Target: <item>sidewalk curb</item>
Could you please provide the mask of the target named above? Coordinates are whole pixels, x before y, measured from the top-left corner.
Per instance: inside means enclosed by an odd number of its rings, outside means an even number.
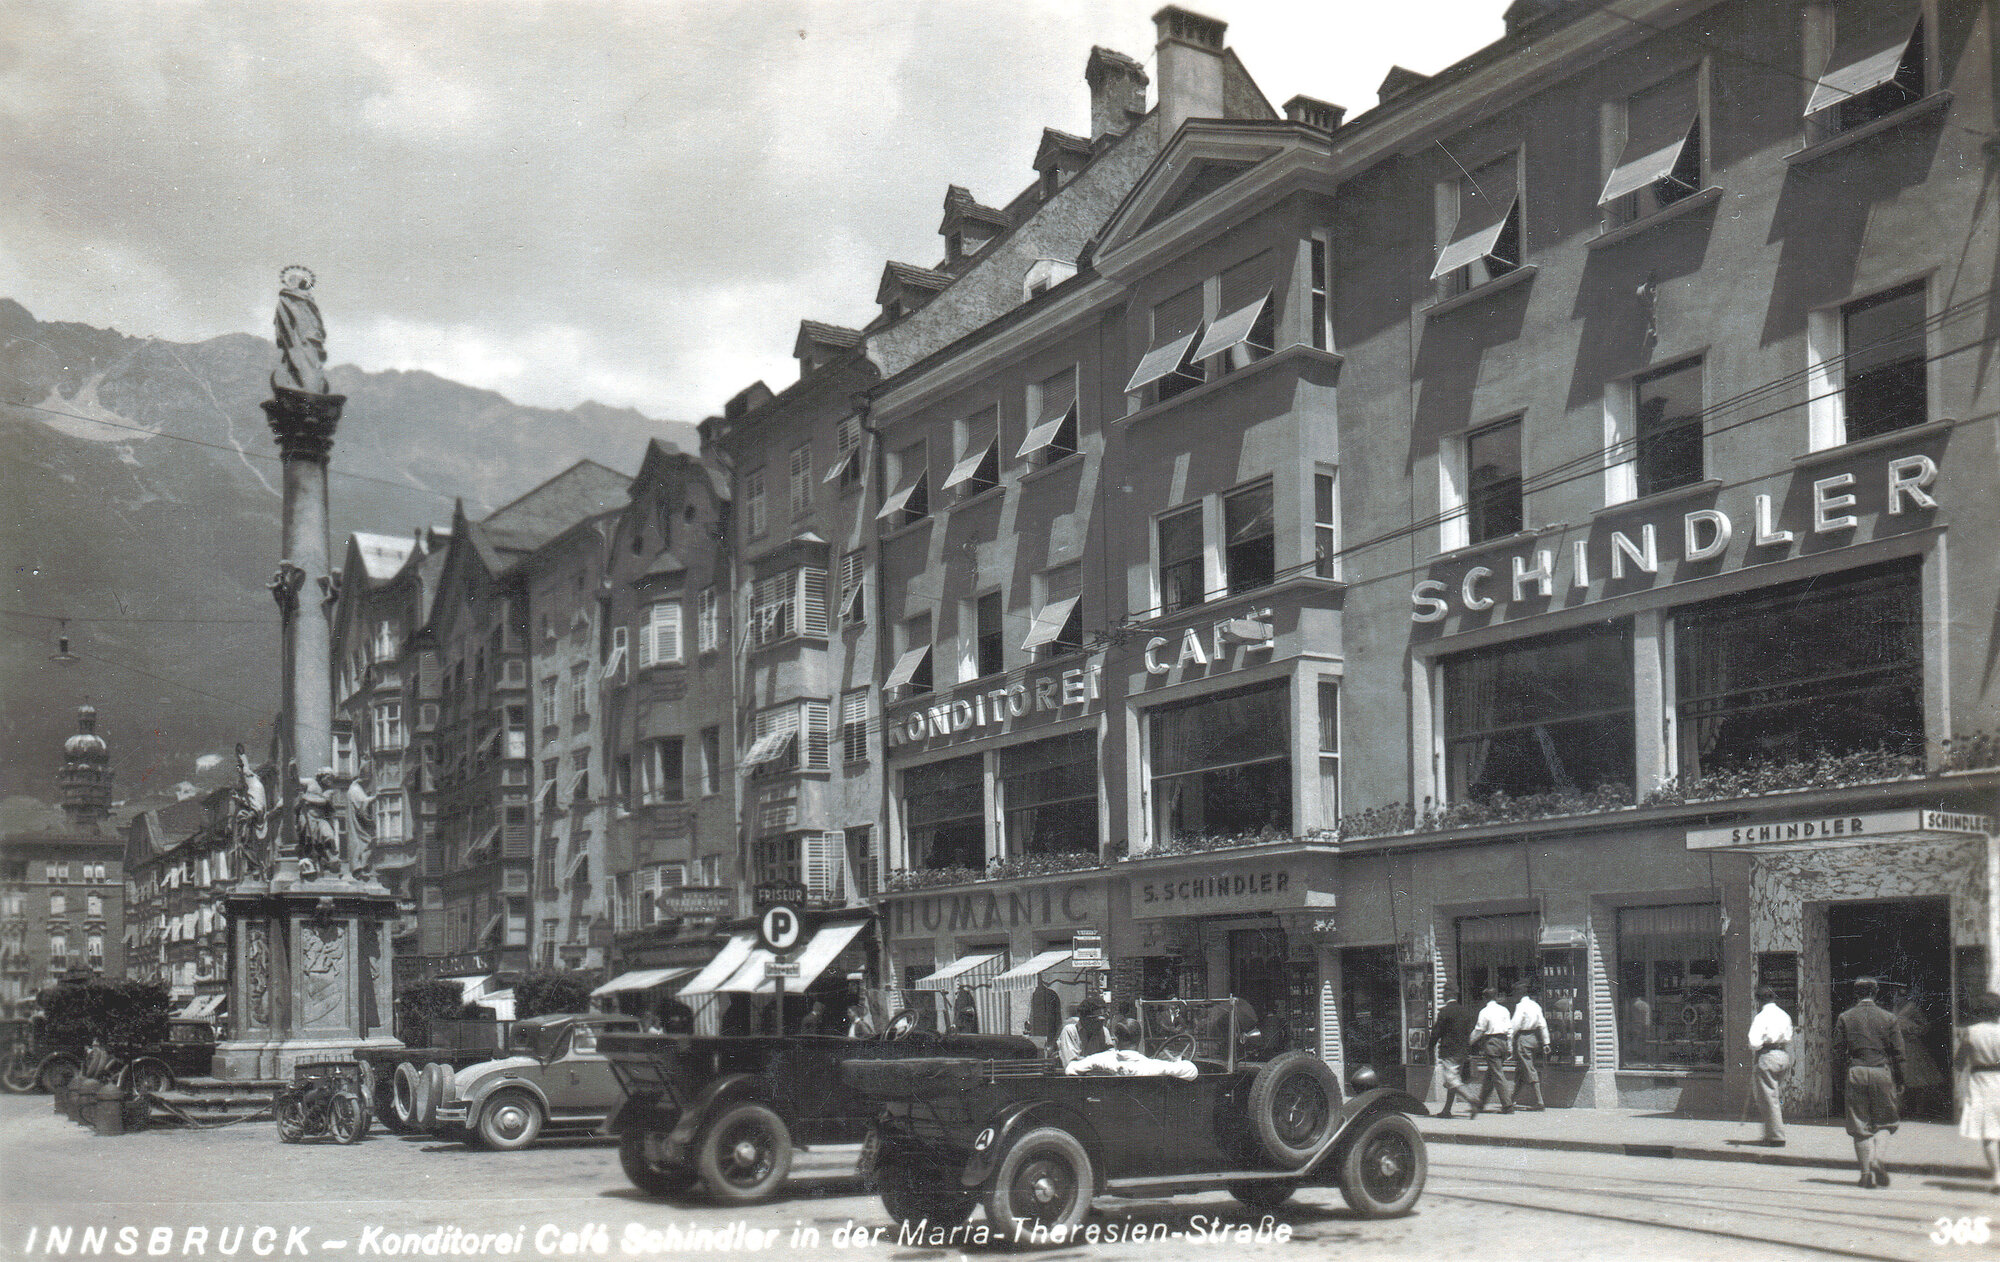
[[[1511,1147],[1695,1160],[1755,1163],[1825,1169],[1854,1170],[1854,1160],[1765,1151],[1755,1152],[1664,1144],[1626,1143],[1463,1132],[1436,1132],[1424,1129],[1425,1142],[1492,1147]],[[1892,1173],[1920,1176],[1988,1179],[1988,1173],[1983,1166],[1928,1162],[1902,1162],[1891,1160],[1885,1166]]]

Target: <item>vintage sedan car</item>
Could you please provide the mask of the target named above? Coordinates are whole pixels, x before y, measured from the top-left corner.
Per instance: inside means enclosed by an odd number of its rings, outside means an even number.
[[[182,1079],[211,1076],[214,1053],[219,1041],[215,1026],[210,1021],[191,1019],[174,1019],[169,1021],[166,1041],[160,1043],[112,1048],[114,1054],[126,1060],[132,1089],[146,1093],[157,1093],[171,1089]]]
[[[906,1224],[926,1219],[930,1228],[960,1226],[982,1205],[992,1241],[1059,1243],[1084,1219],[1095,1195],[1148,1196],[1224,1187],[1251,1209],[1274,1209],[1302,1185],[1337,1185],[1351,1208],[1370,1218],[1407,1213],[1421,1193],[1428,1168],[1424,1142],[1408,1115],[1426,1115],[1422,1103],[1404,1092],[1375,1087],[1372,1070],[1357,1066],[1354,1096],[1345,1100],[1332,1069],[1309,1053],[1294,1050],[1266,1062],[1237,1060],[1234,1009],[1206,1011],[1208,1000],[1140,1004],[1143,1050],[1158,1059],[1193,1060],[1195,1077],[1070,1076],[1050,1063],[1020,1064],[939,1056],[846,1064],[842,1073],[850,1087],[882,1107],[868,1146],[874,1183],[890,1216]]]
[[[602,1014],[555,1014],[516,1021],[511,1032],[512,1055],[453,1069],[438,1061],[425,1066],[416,1091],[416,1129],[463,1133],[468,1143],[501,1151],[527,1147],[546,1129],[593,1129],[602,1125],[618,1107],[624,1095],[599,1047],[600,1036],[609,1032],[637,1030],[638,1022],[632,1017]]]
[[[1043,1056],[1033,1040],[1011,1035],[938,1035],[919,1029],[910,1014],[903,1013],[875,1040],[831,1035],[706,1036],[683,1034],[607,1034],[602,1043],[628,1098],[610,1125],[620,1138],[621,1167],[636,1187],[655,1195],[675,1195],[700,1183],[718,1200],[743,1204],[775,1194],[788,1174],[795,1144],[850,1143],[864,1139],[879,1105],[845,1086],[840,1069],[845,1062],[925,1054],[1023,1062]]]

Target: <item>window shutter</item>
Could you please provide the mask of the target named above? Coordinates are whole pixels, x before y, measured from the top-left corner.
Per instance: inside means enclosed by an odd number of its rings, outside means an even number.
[[[681,636],[681,606],[677,603],[664,603],[653,606],[653,624],[655,661],[659,663],[679,663],[682,659]]]
[[[802,765],[814,769],[824,769],[829,766],[830,704],[824,701],[807,701],[802,703],[804,726],[805,746]]]
[[[798,573],[798,606],[801,611],[801,634],[823,638],[828,635],[828,621],[826,601],[826,585],[827,571],[822,568],[802,568]]]
[[[648,621],[641,624],[638,629],[636,656],[636,666],[642,670],[654,665],[654,649],[649,616]]]
[[[802,877],[810,898],[830,902],[844,901],[845,838],[841,832],[807,834],[802,839]]]

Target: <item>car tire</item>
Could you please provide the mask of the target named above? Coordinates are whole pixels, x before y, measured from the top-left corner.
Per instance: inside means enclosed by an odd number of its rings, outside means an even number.
[[[37,1078],[42,1090],[52,1094],[80,1075],[80,1063],[69,1055],[58,1054],[50,1057],[41,1064]]]
[[[1259,1071],[1252,1084],[1247,1103],[1253,1129],[1263,1153],[1282,1167],[1299,1167],[1311,1158],[1334,1128],[1340,1100],[1338,1082],[1333,1070],[1317,1057],[1301,1050],[1278,1056]]]
[[[1381,1112],[1368,1119],[1340,1158],[1339,1182],[1342,1195],[1351,1209],[1367,1218],[1399,1216],[1414,1207],[1427,1177],[1427,1154],[1417,1126],[1400,1112]]]
[[[992,1229],[1004,1238],[1012,1238],[1024,1223],[1026,1230],[1072,1229],[1088,1214],[1095,1188],[1095,1173],[1084,1145],[1067,1131],[1057,1127],[1043,1127],[1028,1131],[1013,1141],[999,1161],[983,1200]]]
[[[1227,1188],[1233,1197],[1247,1208],[1262,1211],[1273,1210],[1289,1201],[1300,1185],[1299,1180],[1263,1180],[1230,1182]]]
[[[417,1090],[414,1097],[415,1123],[416,1129],[427,1132],[435,1129],[438,1110],[449,1090],[452,1077],[450,1068],[441,1062],[434,1062],[424,1065],[418,1077]]]
[[[496,1151],[516,1151],[533,1143],[542,1129],[544,1118],[541,1103],[527,1092],[518,1088],[494,1092],[479,1111],[476,1132],[483,1146]]]
[[[293,1144],[301,1142],[305,1136],[305,1110],[303,1102],[299,1099],[287,1097],[279,1100],[273,1108],[279,1142]]]
[[[957,1183],[950,1176],[922,1169],[897,1157],[876,1163],[873,1177],[876,1189],[889,1216],[900,1225],[926,1221],[930,1226],[955,1227],[965,1222],[978,1204],[978,1197],[958,1187],[946,1185]]]
[[[395,1134],[405,1134],[414,1130],[414,1108],[418,1077],[418,1068],[413,1062],[405,1061],[397,1063],[387,1083],[382,1107],[379,1111],[385,1128]]]
[[[730,1203],[746,1203],[767,1198],[782,1185],[790,1169],[793,1147],[788,1128],[776,1112],[761,1104],[743,1103],[725,1109],[705,1129],[697,1145],[697,1169],[704,1184],[716,1199]]]
[[[0,1066],[0,1088],[11,1094],[24,1094],[36,1090],[40,1084],[37,1064],[32,1055],[17,1051],[7,1057],[4,1066]]]
[[[355,1144],[364,1137],[368,1128],[368,1113],[362,1098],[357,1091],[345,1090],[335,1094],[329,1103],[329,1131],[340,1144]]]
[[[133,1062],[129,1068],[129,1085],[135,1094],[156,1095],[173,1088],[175,1081],[174,1075],[167,1065],[155,1059],[145,1058]]]
[[[619,1145],[620,1164],[629,1181],[641,1191],[651,1196],[663,1197],[681,1194],[693,1186],[697,1179],[696,1171],[685,1163],[655,1161],[647,1155],[648,1132],[633,1131],[621,1134]]]

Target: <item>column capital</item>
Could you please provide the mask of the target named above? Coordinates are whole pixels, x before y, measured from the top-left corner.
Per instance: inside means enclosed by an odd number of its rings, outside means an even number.
[[[323,464],[328,462],[334,434],[347,396],[315,394],[290,389],[272,382],[273,398],[261,402],[284,461],[300,460]]]

